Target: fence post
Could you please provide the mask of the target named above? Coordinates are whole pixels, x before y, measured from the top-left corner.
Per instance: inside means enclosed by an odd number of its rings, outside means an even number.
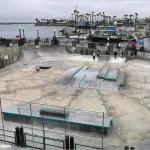
[[[103,148],[104,140],[103,142],[104,138],[104,111],[103,113],[102,126],[102,150],[105,148]]]
[[[31,126],[32,130],[31,128],[32,132],[32,136],[33,148],[34,150],[34,138],[33,127],[32,114],[32,110],[31,101],[30,104],[30,110],[31,120],[31,124],[32,128]]]
[[[43,149],[46,149],[45,140],[45,132],[44,119],[42,114],[42,121],[43,133]]]
[[[3,117],[2,110],[1,97],[0,99],[0,107],[1,113],[2,125],[3,131],[4,141],[5,143],[5,135],[4,126]]]
[[[65,139],[64,150],[66,150],[66,130],[67,126],[66,123],[67,125],[66,116],[66,108],[64,107],[65,119]]]
[[[64,107],[65,119],[65,137],[66,135],[66,122],[67,124],[66,117],[66,108]]]
[[[69,150],[70,150],[70,128],[68,118],[68,114],[67,117],[68,129],[69,141]]]

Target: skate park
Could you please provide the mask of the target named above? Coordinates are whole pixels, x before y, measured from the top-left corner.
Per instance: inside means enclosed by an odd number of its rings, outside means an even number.
[[[79,115],[90,116],[92,112],[96,113],[100,113],[104,112],[105,115],[111,117],[113,122],[112,128],[108,135],[104,137],[104,149],[120,149],[126,144],[139,147],[138,145],[144,140],[148,141],[150,128],[148,126],[150,122],[149,117],[149,81],[149,71],[146,71],[150,68],[149,61],[137,60],[138,59],[127,61],[117,62],[105,60],[96,60],[94,62],[91,55],[69,54],[64,47],[50,47],[48,48],[43,48],[35,49],[37,48],[22,49],[20,57],[16,62],[0,70],[0,94],[2,107],[2,111],[11,113],[11,109],[15,109],[17,114],[21,116],[29,112],[30,107],[29,103],[32,103],[33,117],[37,117],[35,112],[41,108],[49,108],[48,105],[59,107],[64,107],[68,110],[74,110],[76,109],[89,111],[86,114],[79,112]],[[89,143],[89,139],[84,142],[85,144],[97,147],[101,147],[100,143],[101,135],[93,132],[93,131],[89,134],[78,129],[78,133],[76,133],[77,129],[70,129],[70,133],[76,136],[76,137],[81,136],[92,138],[99,140],[96,144],[93,142]],[[14,124],[9,124],[12,120],[4,117],[5,130],[11,129],[13,131],[15,125],[23,124],[18,121]],[[52,132],[63,132],[65,128],[63,128],[55,124],[52,126],[48,124],[45,128]],[[119,78],[115,74],[124,73],[125,75],[122,86],[115,81]],[[36,66],[51,66],[51,69],[42,69],[38,72],[35,70]],[[108,83],[104,86],[98,86],[101,82]],[[54,136],[59,137],[56,133],[50,133]],[[34,125],[37,126],[38,124],[35,120]],[[33,132],[28,129],[26,132]],[[5,140],[10,140],[7,136]],[[77,139],[78,143],[80,141],[78,137]],[[114,72],[113,76],[110,72]],[[40,132],[37,133],[40,137]],[[17,108],[13,107],[17,106]]]

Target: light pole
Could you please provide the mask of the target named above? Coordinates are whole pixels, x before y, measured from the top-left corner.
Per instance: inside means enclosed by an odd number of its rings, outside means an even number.
[[[56,30],[54,28],[54,37],[56,37]]]
[[[40,40],[39,33],[39,29],[37,27],[37,39]]]
[[[21,27],[19,27],[19,35],[21,41]]]
[[[23,28],[23,38],[25,38],[24,27]]]
[[[23,26],[23,35],[24,43],[26,43],[25,35],[25,31]]]
[[[22,46],[21,39],[21,27],[19,27],[19,39],[20,37],[19,41],[18,46]]]

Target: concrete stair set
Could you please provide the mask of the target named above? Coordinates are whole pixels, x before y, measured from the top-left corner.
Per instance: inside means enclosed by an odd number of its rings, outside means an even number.
[[[121,86],[125,86],[125,73],[120,71],[118,68],[112,68],[108,66],[106,66],[102,67],[99,71],[97,70],[92,70],[92,68],[89,68],[86,66],[83,67],[72,77],[76,79],[74,82],[73,87],[80,88],[89,88],[104,89],[115,90],[115,91],[119,90]]]

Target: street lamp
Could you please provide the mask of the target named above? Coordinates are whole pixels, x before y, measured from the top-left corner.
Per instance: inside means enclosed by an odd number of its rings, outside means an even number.
[[[21,39],[21,27],[19,27],[19,31],[20,41]]]
[[[23,33],[24,43],[25,41],[25,31],[23,26]]]
[[[25,38],[24,27],[23,28],[23,38]]]
[[[37,27],[37,38],[39,41],[40,36],[39,38],[39,29]]]
[[[23,28],[23,44],[26,43],[25,36],[24,26]]]
[[[21,27],[19,27],[19,38],[20,38],[18,42],[19,42],[18,45],[18,46],[22,46],[21,37]]]

